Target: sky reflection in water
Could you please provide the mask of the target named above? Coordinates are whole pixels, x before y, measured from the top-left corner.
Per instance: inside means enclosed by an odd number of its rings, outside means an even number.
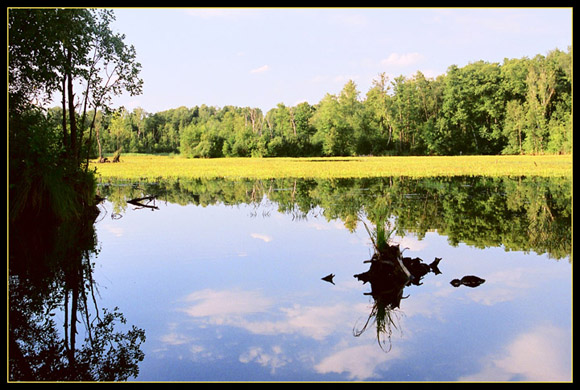
[[[353,233],[339,219],[328,221],[316,207],[303,218],[277,212],[277,205],[264,199],[260,205],[180,205],[157,201],[158,210],[127,208],[120,219],[111,219],[112,203],[102,205],[108,213],[96,225],[100,249],[94,273],[104,306],[118,306],[131,324],[146,329],[145,359],[140,366],[139,381],[351,381],[509,381],[571,381],[571,265],[568,259],[553,260],[546,255],[493,248],[480,249],[463,244],[450,246],[446,237],[430,231],[420,240],[413,234],[392,237],[405,251],[405,256],[419,257],[427,263],[440,256],[440,275],[426,274],[420,286],[406,286],[400,310],[396,311],[390,351],[380,349],[373,326],[357,338],[352,333],[368,319],[372,304],[368,286],[352,277],[368,268],[363,262],[372,256],[372,244],[361,222]],[[477,288],[453,287],[449,281],[471,273],[487,280]],[[334,272],[334,285],[320,279]]]

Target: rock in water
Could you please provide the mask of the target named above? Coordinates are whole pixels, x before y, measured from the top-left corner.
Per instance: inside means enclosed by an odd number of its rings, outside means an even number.
[[[465,276],[460,279],[454,279],[449,283],[455,287],[460,287],[458,286],[462,285],[473,288],[478,286],[485,282],[485,280],[476,276],[470,275],[466,275],[468,276]]]
[[[331,274],[328,275],[322,278],[321,279],[330,283],[334,284],[333,279],[335,275],[331,273]]]

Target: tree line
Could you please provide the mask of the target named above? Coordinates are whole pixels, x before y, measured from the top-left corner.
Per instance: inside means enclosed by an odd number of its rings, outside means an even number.
[[[398,76],[392,79],[382,72],[374,81],[364,97],[353,80],[348,81],[337,95],[328,93],[316,104],[300,103],[292,107],[281,103],[264,114],[260,108],[228,106],[218,107],[203,105],[190,108],[184,106],[155,113],[147,113],[141,107],[130,111],[121,109],[109,115],[98,114],[98,137],[93,143],[93,156],[116,151],[147,153],[180,153],[188,157],[240,157],[392,155],[524,154],[564,154],[572,152],[571,87],[571,48],[564,51],[557,49],[533,58],[505,59],[502,64],[477,61],[462,67],[451,65],[445,74],[431,79],[419,71],[411,77]],[[58,107],[51,110],[58,119]]]

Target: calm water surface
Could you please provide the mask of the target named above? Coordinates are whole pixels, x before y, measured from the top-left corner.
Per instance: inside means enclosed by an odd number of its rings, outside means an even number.
[[[312,180],[101,183],[99,190],[104,199],[95,227],[98,243],[92,273],[99,308],[119,308],[128,323],[146,331],[137,381],[571,381],[571,201],[569,179],[506,178],[386,179],[317,181]],[[439,258],[438,269],[397,288],[398,298],[385,303],[371,293],[374,287],[353,277],[368,270],[374,248],[371,239],[378,225],[386,227],[391,245],[398,245],[406,258],[417,258],[426,265]],[[450,283],[468,274],[486,280],[475,287]],[[332,283],[321,278],[334,273]]]

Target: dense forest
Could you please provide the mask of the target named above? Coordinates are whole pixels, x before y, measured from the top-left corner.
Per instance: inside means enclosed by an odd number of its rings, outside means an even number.
[[[117,151],[147,153],[178,153],[190,157],[240,157],[394,155],[522,154],[539,154],[572,153],[571,86],[571,48],[565,52],[557,49],[533,58],[505,59],[503,63],[474,62],[462,67],[451,65],[445,74],[434,79],[426,77],[420,72],[411,77],[400,76],[393,79],[384,74],[379,74],[364,97],[353,81],[348,81],[337,95],[328,93],[317,104],[301,103],[291,107],[281,104],[265,113],[259,108],[227,106],[221,108],[203,105],[190,108],[184,106],[156,113],[148,113],[139,107],[130,112],[122,108],[108,115],[97,114],[97,139],[93,143],[93,157]],[[60,117],[59,107],[49,110],[57,122]]]

